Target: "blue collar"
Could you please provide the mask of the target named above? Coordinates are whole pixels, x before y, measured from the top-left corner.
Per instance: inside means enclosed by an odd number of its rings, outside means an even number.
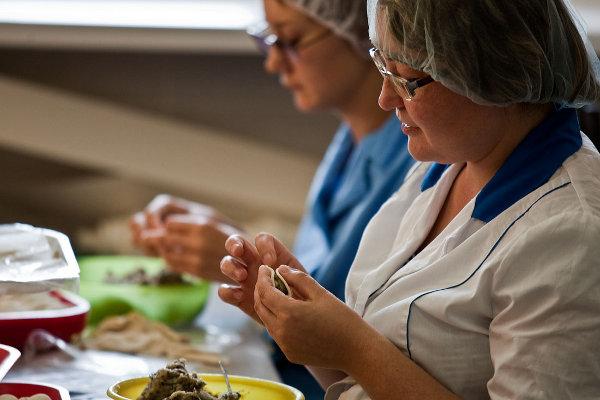
[[[577,151],[583,145],[576,110],[569,108],[557,108],[544,119],[541,124],[532,130],[527,136],[515,149],[492,178],[483,188],[476,199],[472,217],[487,223],[518,201],[548,181],[565,160]],[[421,186],[421,190],[425,191],[435,185],[448,166],[441,164],[433,164],[427,172]]]

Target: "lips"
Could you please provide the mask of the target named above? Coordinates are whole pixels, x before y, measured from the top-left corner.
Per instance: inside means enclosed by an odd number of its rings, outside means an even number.
[[[402,121],[401,125],[401,129],[403,133],[410,136],[418,133],[420,129],[419,128],[419,127],[410,122],[408,122]]]
[[[397,108],[396,113],[396,115],[401,122],[401,128],[404,132],[417,130],[420,128],[419,127],[407,118],[406,118],[401,115],[400,116],[400,112]]]

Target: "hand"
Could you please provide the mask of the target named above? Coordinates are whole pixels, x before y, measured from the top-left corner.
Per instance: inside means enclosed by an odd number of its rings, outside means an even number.
[[[300,270],[304,271],[303,267],[293,255],[280,241],[270,234],[262,233],[255,237],[255,245],[238,235],[231,236],[225,243],[225,248],[229,254],[221,262],[221,270],[224,275],[235,281],[237,285],[222,285],[219,289],[219,295],[223,301],[236,306],[260,323],[262,323],[254,309],[254,292],[258,271],[258,267],[262,264],[277,266],[284,264],[291,265]]]
[[[372,328],[357,314],[342,302],[318,284],[314,279],[304,272],[284,266],[277,268],[294,292],[294,299],[286,296],[272,285],[269,268],[261,265],[255,289],[255,310],[272,337],[277,343],[290,361],[295,363],[339,370],[347,371],[353,359],[352,354],[358,351],[369,351],[362,348],[363,338],[371,332]]]
[[[172,270],[182,273],[188,273],[208,280],[225,282],[230,280],[222,274],[220,268],[220,260],[227,255],[225,248],[225,241],[231,235],[240,233],[236,228],[203,215],[187,214],[174,214],[165,220],[163,237],[159,244],[160,254]]]
[[[174,215],[201,215],[216,221],[233,226],[233,222],[229,220],[214,209],[210,207],[166,194],[160,194],[153,199],[143,211],[135,214],[130,220],[130,228],[134,245],[142,250],[148,255],[156,256],[160,255],[160,249],[165,233],[165,223],[168,218]]]

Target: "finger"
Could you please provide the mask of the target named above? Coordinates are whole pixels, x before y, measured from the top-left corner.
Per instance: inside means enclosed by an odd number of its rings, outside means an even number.
[[[304,271],[304,268],[287,247],[271,234],[265,233],[261,233],[256,236],[255,241],[256,248],[261,257],[261,262],[266,265],[275,266],[285,264]]]
[[[248,267],[244,264],[235,258],[230,256],[226,256],[221,260],[220,267],[222,273],[227,277],[237,282],[242,283],[248,278]]]
[[[218,289],[218,294],[221,299],[225,302],[229,304],[237,306],[242,300],[244,295],[242,289],[238,286],[226,284],[221,284]]]
[[[302,298],[307,300],[316,298],[326,290],[316,281],[316,280],[306,273],[306,272],[291,268],[285,265],[282,265],[277,268],[277,272],[283,277],[295,294]]]
[[[262,300],[266,293],[273,290],[279,291],[272,286],[271,277],[271,268],[265,265],[260,265],[258,272],[258,276],[254,293],[254,309],[265,324],[267,328],[275,322],[276,317],[275,313],[264,304]]]
[[[276,318],[275,314],[271,312],[268,308],[261,303],[260,299],[255,299],[254,309],[255,313],[267,329],[270,335],[273,336],[273,329],[276,322]]]
[[[238,286],[231,285],[225,284],[221,284],[218,289],[218,294],[221,299],[225,302],[232,305],[236,306],[260,324],[264,323],[259,317],[254,309],[254,305],[252,301],[244,301],[245,297],[243,289]]]
[[[157,229],[162,228],[162,219],[160,214],[149,212],[151,211],[145,211],[144,213],[147,225],[148,228],[153,229]]]
[[[239,235],[232,235],[226,240],[225,244],[225,248],[229,254],[237,258],[238,258],[248,266],[260,264],[260,259],[257,251],[254,245],[241,236]]]

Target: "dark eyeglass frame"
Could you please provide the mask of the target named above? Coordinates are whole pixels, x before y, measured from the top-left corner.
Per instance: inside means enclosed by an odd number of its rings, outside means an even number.
[[[369,51],[369,53],[379,71],[384,79],[389,79],[397,92],[404,100],[412,101],[416,94],[417,89],[435,81],[432,77],[428,76],[428,77],[412,79],[406,79],[388,70],[385,64],[385,59],[378,48],[373,47]]]
[[[267,23],[261,23],[249,27],[246,32],[254,41],[259,51],[265,56],[267,56],[270,48],[274,46],[283,52],[288,56],[292,58],[297,58],[299,50],[306,48],[313,45],[332,34],[332,33],[329,29],[325,30],[319,34],[306,40],[299,40],[291,42],[287,42],[280,39],[270,28]]]

